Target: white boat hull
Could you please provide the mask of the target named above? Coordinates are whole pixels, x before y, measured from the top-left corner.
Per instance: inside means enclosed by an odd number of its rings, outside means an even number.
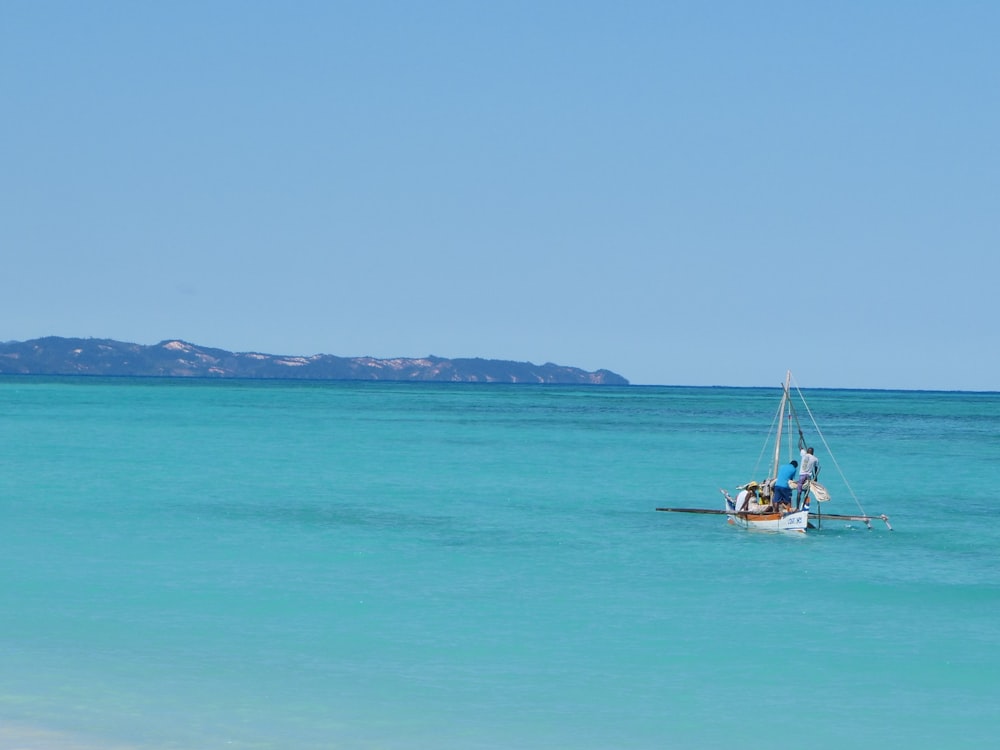
[[[739,527],[754,530],[795,532],[804,533],[808,527],[809,515],[808,507],[797,511],[793,511],[785,514],[773,513],[760,513],[732,512],[728,513],[728,522]]]

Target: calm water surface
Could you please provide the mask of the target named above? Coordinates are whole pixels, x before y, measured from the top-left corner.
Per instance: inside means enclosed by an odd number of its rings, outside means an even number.
[[[1000,544],[987,477],[1000,469],[1000,394],[833,391],[806,392],[823,434],[810,433],[833,496],[827,511],[887,513],[896,531],[840,524],[804,538],[734,530],[717,517],[655,513],[657,505],[719,507],[720,492],[753,477],[777,403],[775,389],[559,387],[0,378],[0,582],[0,747],[33,747],[444,750],[659,748],[991,748],[1000,732]]]

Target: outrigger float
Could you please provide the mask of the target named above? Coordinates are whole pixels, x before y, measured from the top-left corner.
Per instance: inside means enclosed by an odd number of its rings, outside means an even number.
[[[880,520],[892,531],[888,518],[885,514],[871,515],[866,513],[841,472],[841,477],[861,512],[857,514],[830,514],[821,512],[822,504],[831,499],[825,487],[816,481],[820,469],[812,454],[812,449],[806,449],[803,432],[794,408],[790,390],[792,377],[788,370],[779,407],[772,466],[770,476],[761,482],[753,481],[740,485],[735,499],[724,489],[720,489],[725,501],[724,509],[688,508],[656,508],[656,511],[727,516],[728,523],[745,529],[804,533],[809,529],[820,529],[824,521],[862,522],[871,530],[873,521]],[[786,480],[784,474],[779,475],[779,466],[783,428],[786,418],[790,421],[788,434],[791,439],[791,422],[794,421],[798,430],[800,454],[803,464],[812,463],[811,479],[804,482],[801,493],[804,503],[794,508],[790,501],[791,495],[774,486],[779,477],[788,482],[787,486],[791,493],[799,492],[797,476]],[[822,435],[800,391],[796,388],[797,394],[822,440]],[[816,512],[810,511],[812,499],[816,501]],[[833,456],[824,440],[828,455]]]

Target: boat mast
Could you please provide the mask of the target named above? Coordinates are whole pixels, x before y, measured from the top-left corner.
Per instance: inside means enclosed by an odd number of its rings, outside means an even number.
[[[786,373],[786,380],[783,389],[783,394],[779,412],[779,419],[778,423],[773,465],[771,475],[773,477],[777,477],[777,473],[780,460],[781,442],[783,425],[785,416],[785,410],[788,399],[791,375],[790,369]]]

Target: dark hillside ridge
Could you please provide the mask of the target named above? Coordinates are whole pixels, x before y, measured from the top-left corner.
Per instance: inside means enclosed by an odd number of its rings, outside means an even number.
[[[455,382],[613,385],[629,385],[624,377],[605,369],[590,372],[567,366],[475,358],[449,359],[436,357],[379,359],[370,357],[345,358],[332,355],[288,356],[246,352],[238,353],[200,346],[179,340],[166,340],[154,345],[143,345],[106,339],[47,337],[21,342],[0,342],[0,374],[125,376],[235,378],[258,379],[352,380]]]

